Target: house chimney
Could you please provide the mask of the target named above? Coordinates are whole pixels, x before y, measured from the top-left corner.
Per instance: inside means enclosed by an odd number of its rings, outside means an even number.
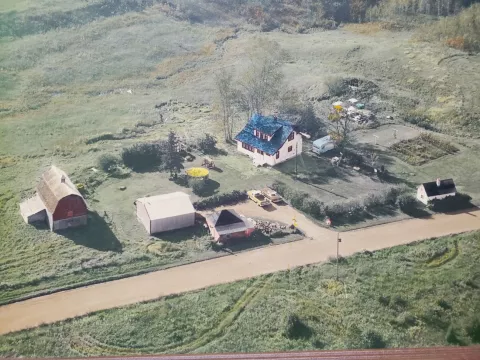
[[[441,185],[441,180],[438,178],[437,177],[436,183],[437,187],[440,187]]]
[[[65,177],[63,174],[61,177],[61,183],[65,183],[66,178]]]

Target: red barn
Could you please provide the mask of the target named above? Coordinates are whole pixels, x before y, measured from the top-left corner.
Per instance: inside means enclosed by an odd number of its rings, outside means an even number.
[[[67,176],[66,173],[52,165],[42,176],[37,188],[37,195],[33,198],[26,201],[20,205],[22,215],[27,223],[42,220],[47,220],[51,230],[54,231],[87,224],[87,206],[84,199],[76,187]]]
[[[225,243],[234,238],[242,238],[249,237],[255,229],[254,224],[243,216],[240,215],[233,210],[225,209],[207,216],[206,221],[212,235],[216,242],[221,243]]]

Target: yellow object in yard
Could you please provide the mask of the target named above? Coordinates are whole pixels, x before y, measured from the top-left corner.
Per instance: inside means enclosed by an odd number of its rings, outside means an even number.
[[[209,174],[209,170],[204,168],[199,167],[195,167],[186,170],[186,174],[191,177],[202,178],[204,178],[208,176]]]
[[[336,105],[332,106],[337,110],[340,111],[344,108],[340,105]]]

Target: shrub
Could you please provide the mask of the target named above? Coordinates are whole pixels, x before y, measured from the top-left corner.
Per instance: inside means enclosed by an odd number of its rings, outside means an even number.
[[[202,210],[214,208],[218,206],[225,205],[229,205],[234,204],[247,199],[248,197],[246,191],[239,191],[235,190],[229,193],[217,194],[213,196],[198,201],[193,204],[196,210]]]
[[[348,91],[348,86],[344,79],[339,77],[329,79],[326,84],[327,85],[328,91],[331,96],[340,96],[345,95]]]
[[[416,205],[416,200],[414,196],[410,194],[405,193],[398,195],[396,202],[399,207],[401,210],[405,210],[410,209]]]
[[[201,138],[198,142],[198,146],[200,150],[206,154],[213,153],[216,151],[216,147],[217,141],[213,136],[209,134],[205,134],[205,136]]]
[[[136,144],[128,148],[124,148],[122,152],[122,159],[124,164],[128,167],[134,170],[138,171],[145,170],[161,165],[162,161],[162,155],[164,154],[164,150],[163,143],[156,142],[158,143],[142,143]]]
[[[454,344],[457,345],[461,343],[452,324],[450,324],[447,330],[445,338],[446,342],[450,344]]]
[[[474,318],[470,325],[468,325],[466,329],[468,335],[473,343],[480,343],[480,318],[476,317],[477,318]]]
[[[290,314],[287,318],[285,329],[285,336],[290,339],[299,339],[303,338],[305,339],[310,338],[312,334],[312,330],[305,324],[301,320],[296,314]]]
[[[361,337],[362,341],[362,347],[366,349],[372,349],[385,348],[386,344],[381,335],[375,331],[371,330],[370,330],[363,332]]]
[[[301,209],[306,213],[317,219],[321,219],[321,218],[325,217],[325,208],[323,202],[320,201],[316,199],[309,197],[307,197],[303,199],[303,203]]]
[[[110,154],[104,154],[99,157],[98,161],[98,165],[103,171],[108,172],[114,172],[117,168],[121,161],[122,160],[118,157],[114,155]]]
[[[206,182],[204,179],[198,178],[192,178],[188,180],[189,187],[190,186],[192,189],[193,193],[199,196],[203,196],[202,195],[206,189]]]
[[[391,300],[390,296],[385,296],[381,295],[383,296],[379,296],[378,300],[380,304],[385,305],[383,306],[388,306],[390,304],[390,300]]]

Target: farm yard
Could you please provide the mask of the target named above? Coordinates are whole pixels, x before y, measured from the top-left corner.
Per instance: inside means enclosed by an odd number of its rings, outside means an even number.
[[[76,319],[7,335],[0,337],[0,354],[7,356],[119,356],[158,353],[258,352],[325,349],[370,348],[453,345],[466,345],[479,343],[479,277],[477,264],[480,256],[479,232],[436,239],[374,252],[366,251],[341,260],[339,281],[335,280],[335,262],[297,268],[234,283],[212,287],[202,290],[127,307],[102,311]]]

